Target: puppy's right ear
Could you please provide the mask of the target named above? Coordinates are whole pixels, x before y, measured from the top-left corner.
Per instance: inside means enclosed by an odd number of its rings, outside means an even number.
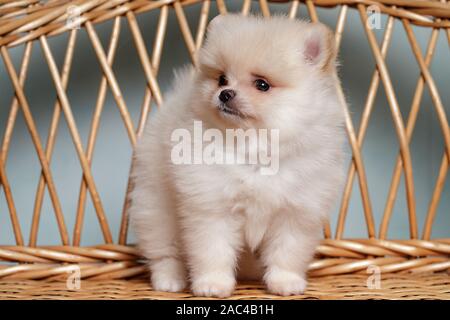
[[[325,72],[334,66],[336,57],[336,49],[334,33],[327,27],[323,24],[319,23],[310,24],[304,39],[303,48],[303,57],[306,63],[315,66]]]

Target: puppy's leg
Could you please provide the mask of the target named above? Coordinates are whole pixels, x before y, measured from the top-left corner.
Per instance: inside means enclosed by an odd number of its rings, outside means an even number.
[[[308,266],[313,256],[320,234],[320,225],[302,226],[295,218],[280,214],[275,217],[262,247],[261,253],[262,261],[266,269],[264,277],[268,290],[272,293],[286,296],[291,295],[302,294],[307,286],[306,275]]]
[[[143,254],[148,260],[151,277],[152,286],[154,290],[161,291],[175,292],[183,290],[186,286],[186,274],[185,267],[180,257],[179,242],[177,238],[178,232],[173,205],[173,201],[168,198],[168,193],[159,191],[155,188],[136,188],[136,190],[132,195],[132,205],[130,208],[130,214],[139,242],[139,246]]]
[[[183,235],[190,272],[193,293],[198,296],[203,296],[226,297],[231,295],[234,290],[235,284],[235,271],[238,253],[242,240],[239,232],[240,224],[236,218],[231,215],[200,213],[196,212],[194,216],[189,216],[183,220]]]

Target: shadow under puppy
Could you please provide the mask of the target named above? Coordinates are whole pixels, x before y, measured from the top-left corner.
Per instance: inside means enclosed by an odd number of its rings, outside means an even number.
[[[225,297],[233,293],[237,276],[244,278],[263,278],[270,292],[282,295],[300,294],[305,290],[307,269],[322,234],[322,226],[340,191],[344,176],[343,171],[344,114],[338,99],[339,82],[336,73],[336,52],[333,33],[322,24],[314,24],[278,16],[270,18],[227,15],[215,17],[208,27],[206,41],[199,53],[199,69],[187,68],[177,73],[174,85],[163,106],[149,121],[143,135],[137,143],[132,174],[135,189],[129,194],[131,201],[130,214],[141,252],[148,260],[153,288],[160,291],[179,291],[185,288],[189,279],[194,295]],[[203,130],[212,129],[225,135],[226,129],[259,130],[277,130],[277,146],[255,143],[252,147],[269,149],[271,157],[279,162],[275,172],[263,175],[261,162],[240,164],[195,162],[195,156],[191,164],[178,164],[173,161],[173,149],[180,141],[173,141],[173,133],[179,129],[193,137],[187,144],[193,150],[211,143],[194,132],[194,121],[201,121]]]

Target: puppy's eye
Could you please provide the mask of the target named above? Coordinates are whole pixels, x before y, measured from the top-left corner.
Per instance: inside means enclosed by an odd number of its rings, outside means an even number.
[[[220,75],[220,76],[218,80],[218,85],[220,86],[224,86],[228,84],[228,81],[225,75]]]
[[[258,79],[253,83],[255,83],[255,87],[259,90],[264,92],[269,90],[270,88],[270,87],[269,83],[262,79]]]

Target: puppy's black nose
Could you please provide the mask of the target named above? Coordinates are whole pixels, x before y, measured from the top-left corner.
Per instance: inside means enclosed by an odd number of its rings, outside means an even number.
[[[219,95],[219,98],[221,102],[225,103],[231,100],[236,96],[236,92],[234,90],[228,89],[224,89],[226,90],[221,91]]]

